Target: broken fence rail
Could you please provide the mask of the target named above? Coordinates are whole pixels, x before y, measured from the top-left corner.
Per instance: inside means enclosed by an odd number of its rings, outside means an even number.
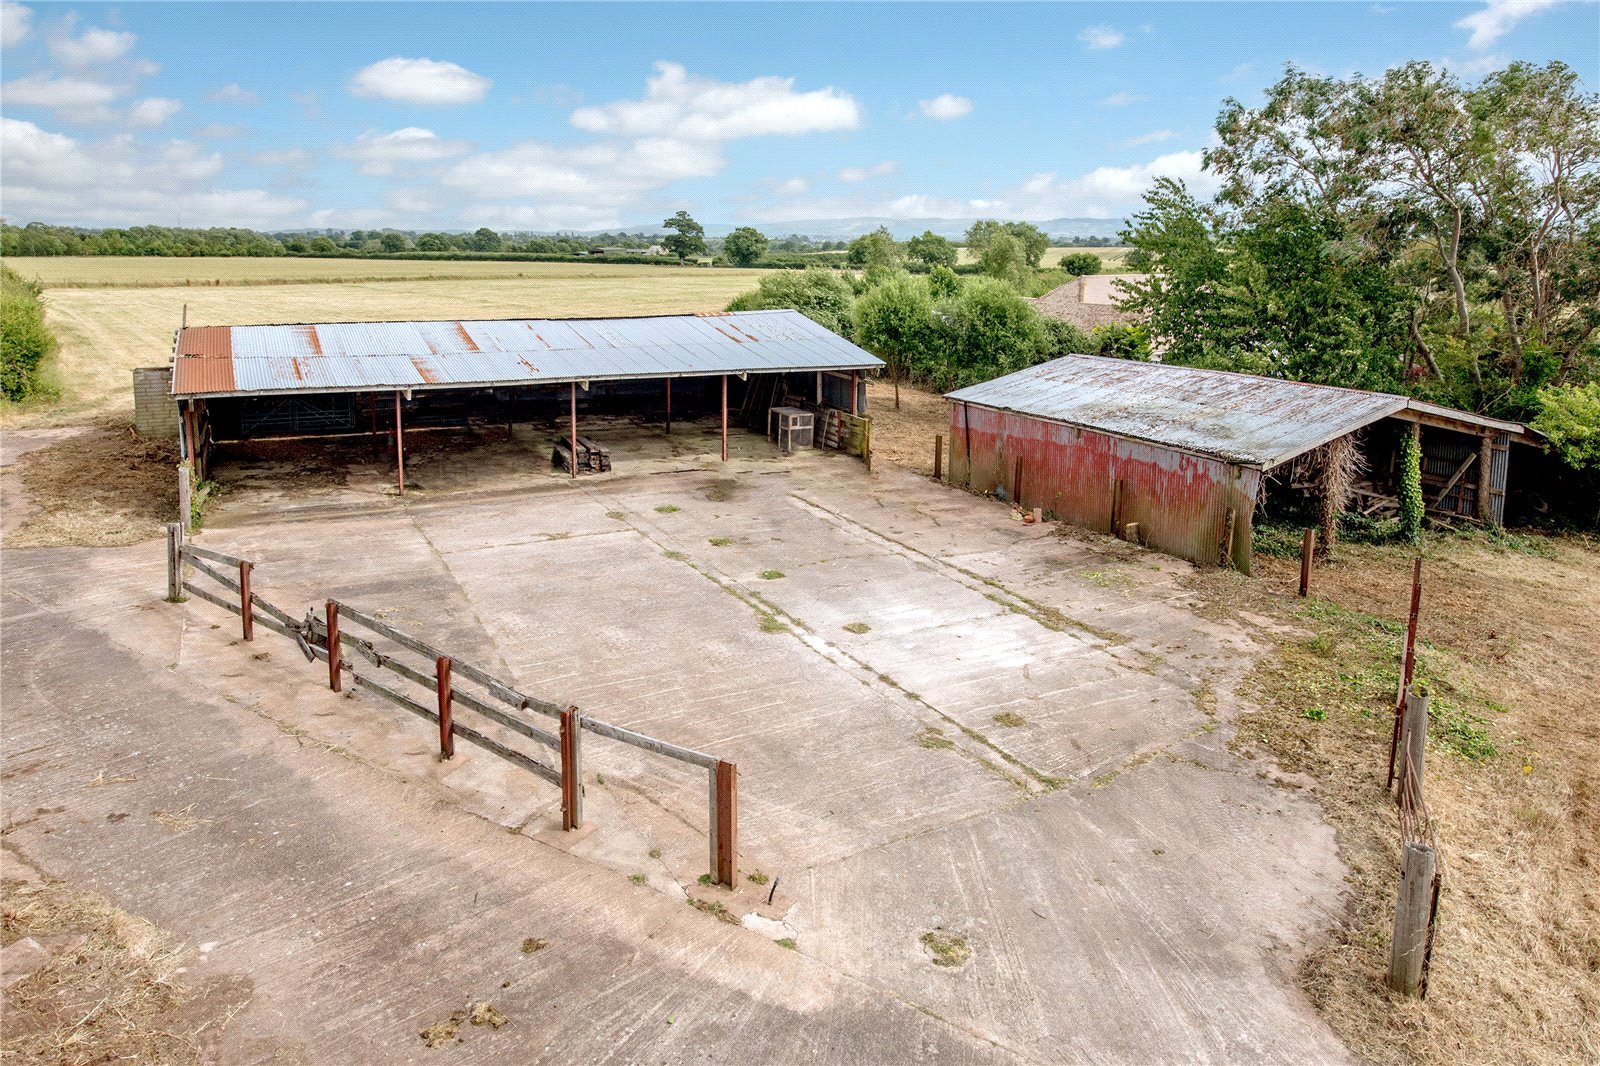
[[[563,828],[570,830],[583,826],[581,737],[584,730],[708,771],[709,868],[714,882],[732,887],[736,870],[737,806],[737,767],[731,762],[584,715],[576,708],[538,699],[355,606],[329,599],[321,619],[311,610],[298,620],[250,590],[253,562],[185,542],[181,523],[170,523],[168,527],[168,599],[177,603],[190,594],[240,616],[243,640],[252,641],[255,621],[296,642],[308,659],[329,663],[329,688],[340,692],[345,674],[356,685],[437,725],[442,756],[449,759],[454,753],[454,737],[459,736],[562,789]],[[453,718],[456,704],[559,754],[559,770],[544,764]],[[435,693],[432,707],[357,670],[345,650],[378,668],[389,671]],[[349,632],[344,623],[355,624],[435,664],[431,675],[379,649],[373,641]],[[558,720],[558,733],[551,733],[490,702],[491,698],[517,711],[530,711]],[[191,569],[234,594],[229,598],[187,579]],[[481,686],[490,699],[456,687],[457,675]]]

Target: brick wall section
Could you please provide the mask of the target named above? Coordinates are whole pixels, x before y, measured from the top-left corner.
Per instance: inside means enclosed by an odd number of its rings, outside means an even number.
[[[177,402],[170,394],[171,367],[159,367],[137,368],[133,370],[135,420],[136,429],[141,436],[149,438],[177,438],[179,431],[179,412]]]

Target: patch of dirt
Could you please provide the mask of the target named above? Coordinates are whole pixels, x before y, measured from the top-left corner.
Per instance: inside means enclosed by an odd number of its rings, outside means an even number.
[[[944,436],[946,452],[942,461],[947,470],[950,435],[949,405],[940,394],[904,384],[900,386],[900,409],[895,409],[893,384],[887,380],[868,379],[868,412],[872,419],[872,448],[875,461],[887,461],[932,476],[934,439],[937,434]]]
[[[6,944],[29,936],[44,944],[49,955],[37,968],[4,991],[5,1020],[0,1059],[27,1063],[82,1064],[132,1061],[171,1064],[199,1063],[208,1059],[212,1041],[250,997],[249,983],[233,977],[192,989],[177,978],[186,953],[182,946],[149,922],[116,909],[97,896],[72,890],[58,880],[6,880],[0,887],[0,924]]]
[[[1600,739],[1593,694],[1600,686],[1600,554],[1591,542],[1564,537],[1543,542],[1539,555],[1505,551],[1479,538],[1431,537],[1425,547],[1417,672],[1433,692],[1424,792],[1438,834],[1444,882],[1426,1000],[1394,996],[1385,985],[1400,855],[1395,805],[1383,789],[1413,553],[1402,547],[1345,546],[1314,574],[1312,598],[1297,599],[1298,564],[1258,556],[1258,577],[1199,569],[1189,583],[1211,609],[1233,615],[1278,649],[1246,683],[1260,709],[1241,714],[1235,747],[1270,751],[1286,771],[1308,773],[1352,876],[1347,911],[1333,936],[1309,955],[1301,970],[1302,985],[1324,1016],[1359,1056],[1376,1063],[1519,1061],[1539,1063],[1594,1061],[1600,1042],[1600,879],[1595,868],[1600,827]]]
[[[13,469],[33,509],[4,537],[7,548],[79,546],[125,546],[160,536],[164,524],[176,519],[178,491],[176,442],[170,440],[141,438],[127,422],[111,421],[91,425],[87,430],[19,456]]]

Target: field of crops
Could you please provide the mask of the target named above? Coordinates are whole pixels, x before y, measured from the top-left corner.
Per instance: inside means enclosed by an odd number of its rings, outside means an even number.
[[[336,321],[610,316],[720,311],[735,295],[755,285],[762,271],[589,264],[463,263],[441,265],[501,269],[466,279],[342,281],[331,275],[310,283],[271,283],[271,268],[298,270],[310,263],[353,270],[404,265],[388,261],[232,259],[10,259],[14,270],[46,280],[44,300],[48,320],[62,346],[50,372],[63,397],[59,404],[9,409],[2,418],[8,428],[80,424],[105,415],[131,414],[131,372],[134,367],[163,365],[170,357],[173,335],[186,311],[190,325]],[[55,287],[49,277],[80,282],[96,277],[109,278],[113,287]],[[184,276],[225,278],[245,277],[242,283],[185,287]],[[168,281],[154,287],[120,287],[115,279],[135,275]]]

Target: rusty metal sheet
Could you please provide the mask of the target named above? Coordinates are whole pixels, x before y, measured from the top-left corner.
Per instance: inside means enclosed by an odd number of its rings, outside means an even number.
[[[781,310],[720,314],[607,319],[337,323],[189,328],[180,332],[176,355],[174,395],[191,396],[564,383],[574,381],[822,370],[863,370],[883,367],[882,361],[796,312]]]
[[[1407,399],[1394,395],[1211,370],[1093,356],[1072,355],[948,394],[950,400],[1028,415],[1239,464],[1267,469],[1407,407]]]

